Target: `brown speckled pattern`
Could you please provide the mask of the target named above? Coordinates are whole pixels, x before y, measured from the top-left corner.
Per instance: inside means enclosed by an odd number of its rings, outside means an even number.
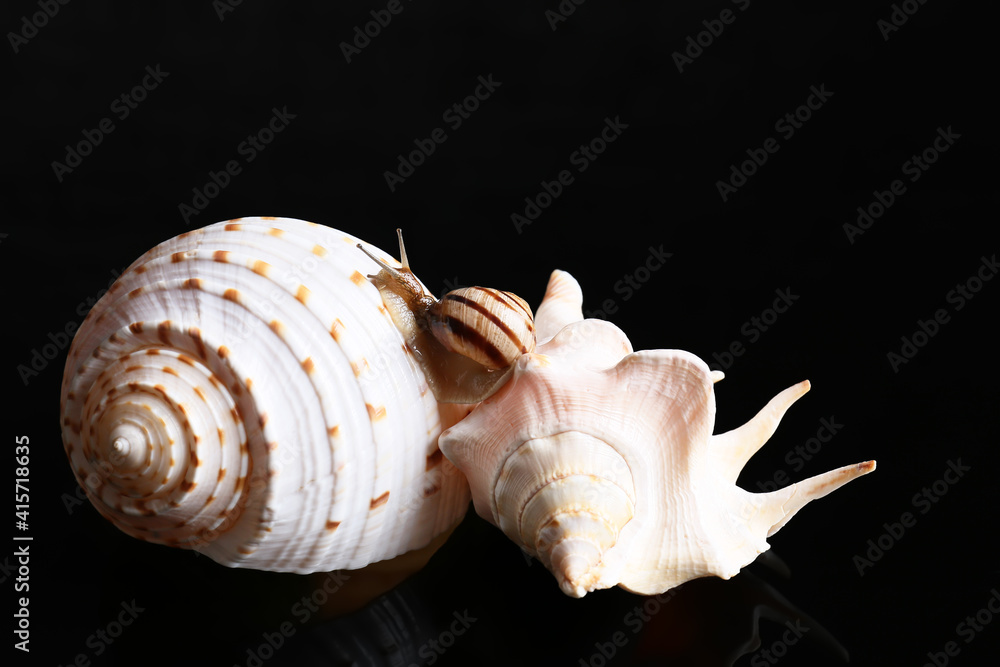
[[[372,262],[355,248],[358,238],[313,223],[281,218],[242,218],[187,232],[148,251],[115,284],[86,317],[68,355],[61,398],[64,445],[74,472],[98,512],[138,539],[200,550],[226,565],[301,572],[357,567],[422,546],[464,514],[469,498],[467,484],[437,448],[437,435],[457,417],[446,422],[367,276]]]

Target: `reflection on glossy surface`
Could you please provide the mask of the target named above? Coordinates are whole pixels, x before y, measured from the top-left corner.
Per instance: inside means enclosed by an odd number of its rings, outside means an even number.
[[[97,612],[79,620],[84,627],[68,631],[66,641],[45,648],[54,653],[48,664],[71,664],[78,653],[92,660],[92,665],[165,665],[242,667],[364,665],[508,666],[715,665],[842,665],[846,650],[796,605],[806,605],[801,580],[807,580],[800,557],[795,558],[796,577],[791,579],[770,551],[731,580],[699,579],[655,597],[640,597],[615,587],[581,599],[569,598],[553,585],[549,571],[525,555],[494,527],[471,512],[424,567],[387,592],[379,590],[398,574],[342,571],[306,576],[225,568],[191,553],[121,538],[97,516],[92,517],[95,532],[106,531],[105,552],[89,562],[88,576],[102,588],[82,603]],[[117,618],[123,601],[143,608],[137,620],[98,656],[85,642],[88,635]],[[864,602],[817,602],[814,593],[808,609],[832,628],[850,625],[844,615]],[[832,597],[839,594],[822,585],[817,589]],[[862,658],[865,647],[852,646]]]
[[[700,579],[679,588],[675,597],[650,623],[630,664],[641,665],[734,665],[740,657],[753,654],[752,665],[774,664],[795,648],[800,639],[818,643],[824,650],[846,662],[849,654],[828,631],[783,596],[773,587],[749,572],[743,572],[732,580]],[[760,622],[761,617],[782,627],[779,638],[762,646]]]
[[[659,596],[639,597],[617,589],[578,601],[533,590],[545,582],[545,569],[499,543],[490,543],[488,527],[472,518],[461,525],[447,546],[432,557],[426,568],[356,612],[314,624],[285,638],[274,632],[260,636],[241,650],[241,665],[514,665],[694,665],[775,664],[783,657],[796,651],[807,660],[823,657],[846,662],[848,652],[825,629],[763,579],[746,570],[729,581],[713,578],[698,579]],[[471,543],[488,549],[481,578],[471,577],[469,568],[460,564]],[[764,565],[786,577],[788,568],[773,555],[765,554],[754,568]],[[767,642],[761,643],[761,619],[765,620]],[[800,664],[800,660],[789,660],[784,664]],[[809,648],[795,646],[802,640]]]

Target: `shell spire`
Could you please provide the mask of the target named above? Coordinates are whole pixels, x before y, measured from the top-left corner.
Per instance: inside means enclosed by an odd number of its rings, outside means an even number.
[[[616,585],[643,595],[658,594],[691,579],[711,575],[730,578],[769,547],[766,540],[805,505],[875,468],[873,460],[841,468],[771,493],[750,493],[734,484],[742,468],[774,432],[785,411],[810,388],[804,381],[780,393],[743,427],[714,436],[715,398],[713,383],[723,378],[696,356],[680,350],[633,351],[625,334],[608,322],[581,318],[579,286],[567,272],[555,271],[535,320],[542,344],[516,362],[511,380],[461,422],[441,434],[440,448],[468,477],[476,510],[549,568],[566,594],[576,597]]]

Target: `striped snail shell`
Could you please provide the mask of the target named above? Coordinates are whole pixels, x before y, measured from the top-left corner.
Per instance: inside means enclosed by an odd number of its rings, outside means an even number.
[[[430,309],[432,331],[438,339],[448,349],[468,357],[493,370],[509,367],[520,355],[532,352],[535,347],[535,335],[530,306],[520,296],[492,288],[468,287],[449,292]]]
[[[430,386],[438,401],[454,403],[477,403],[489,397],[509,378],[513,363],[521,356],[534,350],[536,340],[531,308],[522,298],[509,292],[483,287],[462,288],[449,292],[439,301],[423,289],[410,270],[401,232],[397,229],[402,265],[398,270],[371,254],[359,244],[359,248],[381,267],[379,273],[368,277],[377,286],[394,321],[421,365]]]
[[[215,224],[161,243],[134,262],[90,312],[73,340],[65,368],[61,400],[63,440],[73,472],[98,511],[126,533],[151,542],[195,549],[226,565],[295,572],[357,568],[425,545],[464,516],[469,498],[467,483],[437,448],[438,434],[469,410],[437,403],[411,350],[390,317],[377,289],[364,277],[370,262],[356,249],[359,239],[321,225],[285,218],[246,218]],[[394,260],[375,251],[385,264]]]

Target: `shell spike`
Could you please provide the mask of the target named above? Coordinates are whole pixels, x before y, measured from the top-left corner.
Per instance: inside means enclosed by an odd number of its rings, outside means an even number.
[[[569,273],[559,270],[555,270],[551,273],[544,297],[536,312],[535,319],[536,336],[540,342],[550,339],[569,323],[583,321],[582,302],[583,298],[580,285]]]
[[[809,380],[805,380],[784,390],[777,395],[749,421],[740,427],[712,437],[710,446],[719,469],[719,476],[729,482],[735,483],[741,471],[749,460],[768,440],[774,433],[781,419],[794,402],[810,390]]]
[[[825,496],[853,480],[876,469],[876,462],[872,460],[839,468],[807,479],[780,490],[763,494],[760,511],[754,518],[752,530],[753,534],[762,534],[766,530],[766,536],[770,537],[786,524],[799,510],[811,501]]]

